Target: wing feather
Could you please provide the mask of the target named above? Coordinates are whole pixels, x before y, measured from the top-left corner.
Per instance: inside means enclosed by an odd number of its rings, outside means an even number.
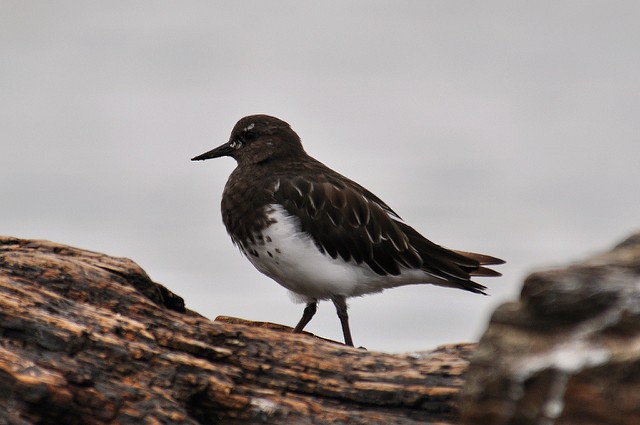
[[[397,275],[401,273],[401,267],[422,270],[455,286],[472,292],[483,293],[485,287],[470,280],[472,276],[499,276],[498,272],[483,266],[501,264],[502,260],[481,254],[450,250],[428,240],[413,228],[404,223],[396,213],[375,195],[353,182],[334,178],[321,173],[312,179],[299,176],[290,179],[280,178],[280,184],[273,196],[289,213],[299,217],[302,231],[310,234],[319,250],[335,259],[339,257],[346,262],[366,263],[375,273],[382,275]]]

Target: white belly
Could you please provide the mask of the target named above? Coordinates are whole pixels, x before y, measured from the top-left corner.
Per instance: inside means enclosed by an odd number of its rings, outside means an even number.
[[[248,246],[247,257],[257,269],[294,293],[296,299],[302,303],[315,299],[328,299],[335,294],[348,297],[364,295],[368,293],[379,292],[386,288],[417,283],[440,283],[423,271],[412,269],[403,269],[399,276],[381,276],[370,269],[365,263],[345,262],[339,256],[336,260],[325,254],[321,253],[310,236],[300,231],[299,219],[289,215],[280,205],[272,204],[270,209],[269,218],[276,220],[262,233],[262,239],[256,238],[256,243]]]

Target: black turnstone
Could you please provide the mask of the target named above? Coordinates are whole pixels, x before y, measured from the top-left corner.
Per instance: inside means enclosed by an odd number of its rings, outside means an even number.
[[[307,303],[303,315],[293,332],[300,333],[314,315],[319,300],[331,300],[335,306],[341,323],[346,345],[353,345],[348,322],[346,298],[377,292],[398,286],[423,283],[456,288],[484,295],[486,287],[471,280],[475,276],[501,276],[498,272],[483,266],[502,264],[503,260],[486,255],[447,249],[428,240],[406,223],[383,201],[365,188],[329,168],[306,153],[299,137],[286,122],[268,115],[252,115],[241,119],[234,127],[228,142],[191,160],[201,160],[229,156],[238,161],[225,186],[221,204],[223,221],[233,242],[257,269],[291,291],[298,300]]]

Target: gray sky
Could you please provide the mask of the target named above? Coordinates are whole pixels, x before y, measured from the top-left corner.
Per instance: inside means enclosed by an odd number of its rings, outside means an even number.
[[[0,1],[0,131],[3,139],[0,160],[0,234],[45,239],[134,259],[155,279],[185,298],[188,307],[211,318],[222,314],[295,325],[304,306],[291,303],[285,290],[254,270],[231,243],[220,219],[219,204],[224,183],[235,164],[231,158],[192,164],[188,159],[226,141],[235,122],[244,115],[263,112],[286,120],[302,137],[307,153],[372,190],[429,239],[451,248],[488,253],[507,259],[501,279],[485,279],[491,298],[433,286],[405,287],[349,301],[355,344],[387,351],[427,349],[442,343],[477,340],[495,306],[518,295],[522,279],[537,268],[567,263],[607,248],[639,227],[640,210],[640,3],[633,1],[452,2],[448,1],[202,2],[52,2]],[[343,338],[333,306],[325,302],[307,330],[329,338]]]

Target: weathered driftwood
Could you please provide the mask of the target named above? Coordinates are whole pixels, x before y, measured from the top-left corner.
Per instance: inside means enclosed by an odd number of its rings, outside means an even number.
[[[214,322],[185,309],[182,299],[151,280],[135,262],[49,242],[0,237],[0,423],[23,424],[33,423],[96,424],[117,423],[180,424],[213,423],[240,424],[270,423],[287,424],[395,424],[454,423],[457,416],[456,400],[474,344],[451,345],[420,354],[394,355],[355,349],[307,335],[292,335],[289,328],[225,318]]]

